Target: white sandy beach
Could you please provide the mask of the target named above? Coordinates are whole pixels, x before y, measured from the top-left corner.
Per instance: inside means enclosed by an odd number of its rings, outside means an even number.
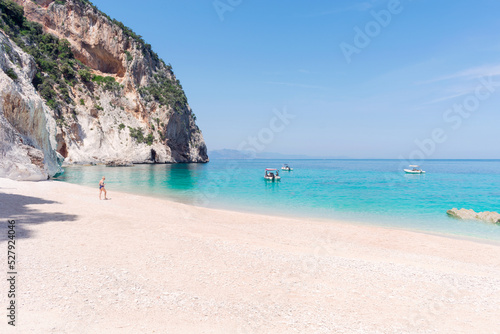
[[[0,179],[0,218],[2,223],[0,247],[1,271],[7,272],[7,219],[17,220],[17,327],[8,326],[5,314],[0,325],[0,333],[496,333],[500,333],[500,246],[405,231],[335,222],[291,219],[194,207],[165,200],[109,191],[110,201],[99,201],[97,189],[59,182],[22,182]],[[6,315],[8,283],[2,278],[0,307]]]

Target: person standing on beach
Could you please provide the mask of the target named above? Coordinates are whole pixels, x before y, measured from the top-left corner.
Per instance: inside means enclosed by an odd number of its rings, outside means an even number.
[[[99,198],[101,201],[101,195],[104,190],[105,200],[107,200],[107,192],[105,188],[105,182],[104,184],[105,178],[104,176],[103,176],[99,183]]]

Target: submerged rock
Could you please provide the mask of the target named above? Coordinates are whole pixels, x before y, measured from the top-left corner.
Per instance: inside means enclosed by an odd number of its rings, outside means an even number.
[[[500,224],[500,214],[496,212],[489,212],[487,211],[478,213],[471,209],[470,210],[464,209],[459,209],[453,208],[452,210],[448,210],[447,213],[450,217],[456,218],[458,219],[479,220],[495,224]]]

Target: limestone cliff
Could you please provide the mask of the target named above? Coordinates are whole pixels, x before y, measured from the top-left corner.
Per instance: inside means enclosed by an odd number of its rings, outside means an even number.
[[[31,70],[26,75],[25,85],[29,85],[29,79],[44,102],[40,102],[47,118],[46,124],[54,124],[52,143],[64,158],[66,163],[100,163],[118,159],[137,163],[160,162],[208,162],[207,151],[201,132],[195,122],[196,118],[188,104],[185,94],[170,65],[165,64],[139,36],[119,22],[111,19],[85,0],[52,1],[48,0],[14,0],[18,7],[11,10],[8,6],[15,5],[9,0],[1,0],[3,10],[0,25],[0,29],[25,51],[32,56]],[[24,18],[16,17],[20,7]],[[24,72],[26,65],[20,65]],[[2,81],[2,88],[8,83]]]
[[[0,165],[0,177],[5,177],[22,180],[43,180],[60,172],[60,165],[63,159],[55,152],[56,140],[55,142],[56,123],[50,115],[50,111],[35,90],[32,84],[36,71],[36,66],[33,58],[28,55],[0,31]]]

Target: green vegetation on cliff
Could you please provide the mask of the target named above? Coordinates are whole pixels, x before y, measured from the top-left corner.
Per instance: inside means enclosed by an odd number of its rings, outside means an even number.
[[[10,0],[0,0],[0,28],[19,46],[27,53],[34,57],[37,67],[37,72],[33,80],[33,84],[42,97],[47,101],[47,105],[56,111],[56,117],[61,117],[62,107],[76,103],[72,100],[71,88],[81,83],[89,87],[93,84],[105,90],[117,93],[122,87],[112,76],[93,75],[90,69],[75,58],[68,41],[44,32],[42,25],[26,20],[23,7]],[[89,0],[74,0],[85,6],[89,6],[115,24],[120,27],[125,35],[137,42],[144,55],[151,58],[153,66],[152,70],[154,74],[147,85],[138,89],[141,96],[148,102],[156,102],[161,106],[170,106],[176,113],[183,113],[187,104],[187,98],[179,81],[174,78],[171,65],[166,65],[142,38],[122,23],[101,12]],[[128,63],[134,59],[129,51],[125,51]],[[66,0],[54,1],[59,5],[66,5]]]
[[[187,103],[187,99],[180,83],[179,80],[175,81],[168,75],[166,71],[160,71],[152,77],[155,79],[146,86],[140,88],[139,92],[144,99],[149,102],[151,101],[155,101],[162,105],[170,105],[176,112],[181,113]]]
[[[17,80],[18,77],[14,70],[11,68],[10,68],[5,71],[4,72],[13,80]]]
[[[27,53],[34,57],[37,67],[37,72],[33,80],[33,84],[42,97],[46,99],[48,105],[56,111],[59,118],[61,115],[61,105],[74,103],[70,95],[70,91],[69,86],[73,86],[76,82],[78,70],[85,67],[75,59],[68,40],[61,40],[54,36],[43,32],[43,28],[40,24],[28,21],[24,16],[24,8],[9,0],[0,0],[0,28],[20,47]]]
[[[146,136],[144,136],[144,132],[142,128],[138,127],[139,128],[128,127],[129,129],[129,133],[131,138],[135,139],[137,143],[145,143],[149,146],[153,145],[154,140],[154,136],[151,132]],[[125,126],[121,123],[118,130],[122,130]]]
[[[114,77],[110,76],[103,77],[103,76],[94,75],[93,77],[92,75],[92,81],[101,86],[106,90],[111,91],[117,91],[121,88],[120,84],[116,81]]]

